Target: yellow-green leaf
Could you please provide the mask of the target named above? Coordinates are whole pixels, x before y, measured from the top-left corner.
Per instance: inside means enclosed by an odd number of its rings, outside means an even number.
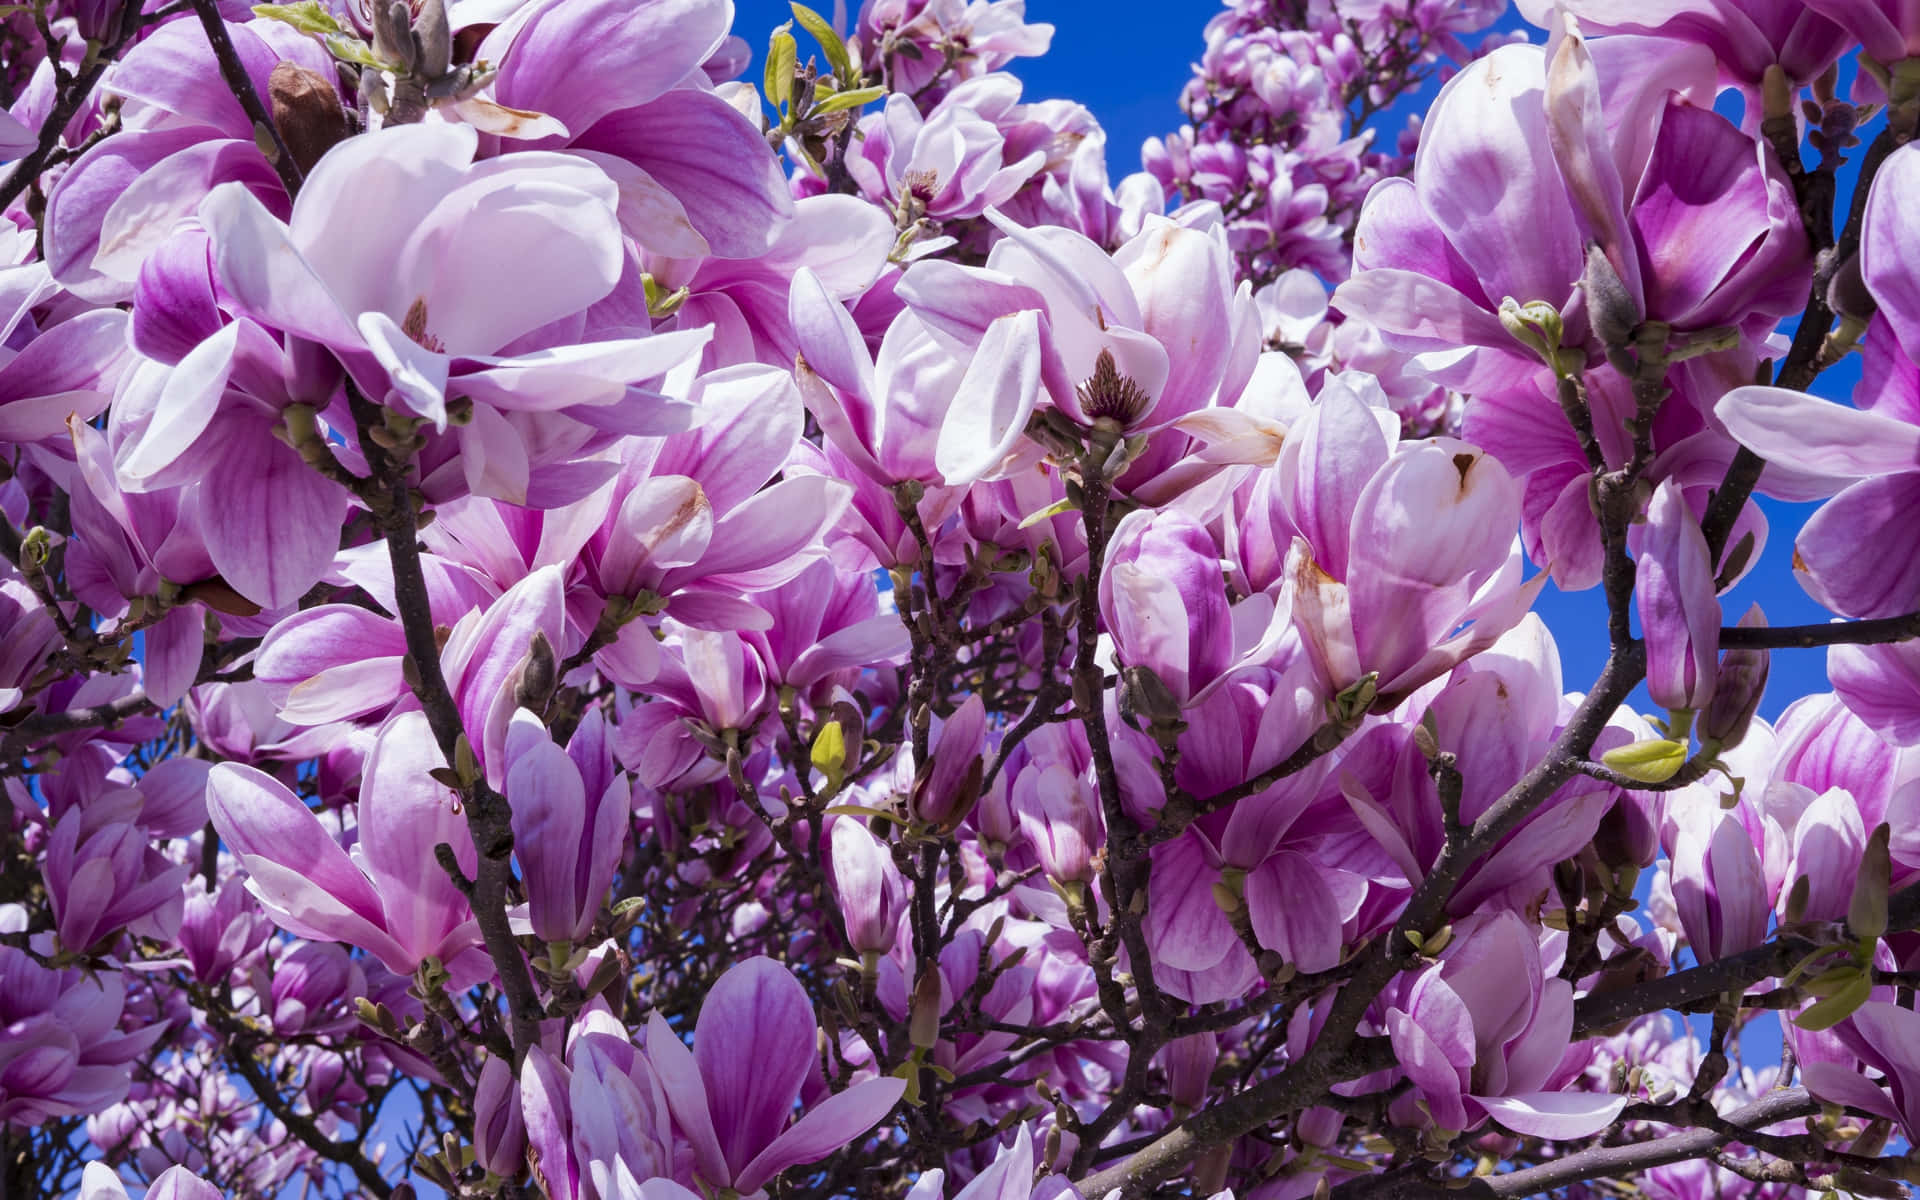
[[[795,18],[821,45],[836,79],[843,86],[857,81],[846,45],[829,22],[813,9],[798,3],[790,3]]]
[[[791,101],[797,60],[797,44],[789,31],[791,21],[774,31],[770,40],[763,78],[764,91],[768,102],[784,113]]]
[[[1607,751],[1602,757],[1603,764],[1615,771],[1637,781],[1647,783],[1661,783],[1673,777],[1687,760],[1688,748],[1685,744],[1665,739],[1650,739]]]
[[[835,93],[826,97],[812,106],[811,113],[822,115],[847,109],[859,108],[885,95],[888,89],[876,86]]]
[[[1794,1025],[1810,1032],[1818,1032],[1830,1028],[1850,1016],[1870,998],[1873,986],[1871,975],[1863,973],[1830,996],[1815,1003],[1793,1018]]]
[[[316,34],[338,34],[347,32],[347,27],[315,0],[301,0],[297,3],[283,4],[261,4],[253,6],[252,11],[259,18],[281,21],[305,33]]]

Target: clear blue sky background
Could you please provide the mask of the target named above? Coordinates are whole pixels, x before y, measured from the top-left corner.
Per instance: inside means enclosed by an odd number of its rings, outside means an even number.
[[[1056,26],[1052,52],[1041,58],[1016,60],[1009,68],[1024,81],[1026,99],[1071,98],[1088,106],[1108,133],[1110,171],[1115,179],[1139,167],[1138,148],[1145,138],[1163,135],[1183,123],[1176,100],[1203,48],[1202,27],[1221,7],[1212,0],[1110,0],[1028,0],[1028,19]],[[1808,598],[1791,576],[1792,538],[1815,506],[1766,503],[1771,536],[1748,580],[1722,600],[1729,625],[1757,601],[1775,625],[1820,622],[1831,616]],[[1549,587],[1536,607],[1560,641],[1567,688],[1583,690],[1596,677],[1605,659],[1605,608],[1597,589],[1567,596]],[[1774,718],[1795,697],[1826,689],[1823,651],[1776,652],[1763,714]],[[756,79],[768,32],[791,16],[787,0],[736,0],[736,32],[753,46],[757,59],[746,78]],[[1829,373],[1818,390],[1837,399],[1847,396],[1859,374],[1857,356]],[[1409,110],[1397,109],[1379,119],[1390,130],[1398,130]],[[1537,32],[1511,13],[1495,28]],[[1430,83],[1412,102],[1423,108],[1438,87]],[[1842,212],[1851,192],[1851,170],[1842,178]],[[1642,691],[1634,702],[1642,711],[1650,707]],[[823,0],[817,7],[831,19],[831,4]]]

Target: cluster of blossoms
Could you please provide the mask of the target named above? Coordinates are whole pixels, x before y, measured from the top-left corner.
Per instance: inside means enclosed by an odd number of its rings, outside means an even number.
[[[1370,120],[1440,67],[1452,68],[1474,57],[1457,35],[1481,32],[1505,11],[1504,0],[1457,3],[1420,0],[1234,0],[1205,27],[1206,49],[1180,101],[1190,126],[1145,146],[1146,167],[1168,190],[1220,205],[1239,272],[1262,288],[1289,270],[1302,268],[1337,282],[1348,272],[1354,223],[1370,188],[1383,178],[1407,173],[1420,122],[1411,120],[1391,152],[1375,147]]]
[[[1185,136],[1115,183],[1086,108],[1025,98],[1009,66],[1050,46],[1019,0],[871,0],[841,25],[797,4],[750,84],[729,0],[436,0],[268,5],[91,0],[8,16],[0,193],[0,1197],[195,1200],[286,1195],[607,1200],[1518,1197],[1902,1196],[1920,1166],[1920,283],[1920,16],[1907,0],[1522,4],[1546,40],[1457,41],[1501,16],[1499,3],[1232,4],[1213,22]],[[1797,534],[1792,570],[1835,623],[1781,629],[1721,598],[1764,562],[1759,495],[1824,504]],[[1575,692],[1536,597],[1601,588],[1606,669]],[[1438,63],[1454,63],[1408,160],[1376,155],[1361,126]],[[1832,689],[1759,716],[1772,650],[1826,645]],[[1807,389],[1852,351],[1866,367],[1846,404]],[[1779,1019],[1784,1062],[1742,1063],[1742,1034]]]
[[[1512,37],[1492,33],[1471,50],[1459,37],[1486,29],[1506,8],[1504,0],[1365,0],[1234,0],[1205,27],[1206,49],[1181,99],[1189,127],[1144,146],[1145,167],[1168,193],[1219,206],[1238,276],[1253,283],[1268,345],[1291,352],[1314,385],[1327,370],[1348,367],[1376,375],[1416,433],[1457,432],[1458,398],[1417,375],[1407,376],[1364,318],[1329,312],[1325,285],[1346,279],[1354,256],[1355,226],[1366,198],[1377,183],[1409,173],[1422,126],[1418,115],[1411,116],[1391,152],[1376,145],[1377,117],[1436,74],[1443,76]]]

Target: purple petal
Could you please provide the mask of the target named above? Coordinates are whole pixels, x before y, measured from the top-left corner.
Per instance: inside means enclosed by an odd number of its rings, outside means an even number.
[[[1630,1100],[1628,1096],[1599,1093],[1533,1092],[1501,1097],[1473,1097],[1496,1122],[1517,1133],[1551,1139],[1577,1139],[1591,1136],[1609,1127]]]
[[[1437,1008],[1425,1019],[1433,1024],[1431,1028],[1400,1009],[1390,1009],[1386,1015],[1386,1028],[1398,1062],[1427,1103],[1436,1123],[1447,1129],[1465,1128],[1468,1120],[1462,1097],[1462,1076],[1472,1061],[1472,1029],[1470,1020],[1455,997],[1452,1008]]]
[[[578,134],[607,113],[648,103],[688,77],[726,39],[732,8],[721,0],[666,0],[636,5],[627,0],[590,0],[586,3],[545,0],[523,10],[486,40],[481,55],[502,63],[494,98],[505,106],[547,113]],[[631,49],[643,45],[648,52],[636,58]]]
[[[160,707],[170,707],[181,699],[194,683],[200,668],[206,637],[206,614],[198,604],[184,604],[173,609],[157,624],[148,628],[145,633],[146,657],[144,667],[143,684],[149,698]]]
[[[359,855],[370,879],[379,892],[389,933],[416,958],[434,955],[450,959],[454,948],[444,945],[449,934],[472,918],[471,907],[444,870],[438,868],[435,846],[446,842],[470,878],[478,861],[465,818],[452,791],[427,774],[445,765],[424,713],[415,711],[396,715],[381,730],[364,765],[359,816]]]
[[[696,1028],[694,1053],[727,1165],[737,1175],[782,1132],[812,1061],[817,1025],[805,990],[786,967],[768,958],[754,958],[728,969],[705,997]]]
[[[249,887],[282,927],[304,936],[348,942],[401,961],[396,970],[412,969],[386,932],[380,897],[365,876],[300,800],[271,777],[249,767],[223,762],[209,774],[207,792],[209,817],[219,834],[250,873]]]
[[[764,252],[795,210],[778,162],[758,130],[739,112],[716,94],[693,89],[673,90],[640,107],[610,113],[576,139],[575,147],[611,154],[634,163],[675,195],[718,258],[751,258]],[[631,55],[622,53],[623,62],[630,63]]]
[[[738,1191],[753,1191],[790,1166],[816,1161],[837,1149],[856,1142],[888,1115],[905,1091],[905,1080],[895,1078],[869,1079],[825,1100],[778,1137],[762,1151],[740,1173],[733,1184]]]
[[[1912,212],[1911,199],[1920,189],[1920,145],[1908,145],[1894,152],[1883,164],[1870,192],[1862,237],[1862,263],[1868,288],[1879,304],[1879,311],[1906,347],[1920,347],[1920,281],[1908,266],[1920,255],[1920,223]]]
[[[1567,204],[1561,174],[1550,153],[1544,97],[1545,53],[1536,46],[1505,46],[1469,66],[1444,87],[1428,117],[1417,155],[1413,179],[1422,204],[1467,264],[1476,271],[1488,298],[1510,296],[1522,302],[1544,301],[1557,308],[1568,302],[1583,271],[1584,250]]]
[[[1827,672],[1833,688],[1847,708],[1876,733],[1896,746],[1920,745],[1920,645],[1906,642],[1880,646],[1837,646],[1828,651]]]
[[[1920,426],[1877,412],[1862,411],[1796,391],[1762,386],[1745,386],[1730,391],[1716,403],[1714,411],[1729,433],[1746,447],[1765,459],[1778,459],[1800,472],[1850,479],[1920,470]]]
[[[992,474],[1021,440],[1039,397],[1041,369],[1039,312],[1024,310],[992,322],[972,358],[957,393],[968,399],[952,406],[939,430],[934,462],[949,484],[964,484]]]
[[[834,525],[853,498],[850,485],[822,476],[794,476],[757,493],[715,524],[712,548],[701,559],[696,570],[711,582],[721,577],[744,590],[774,587],[790,580],[816,556],[823,532]]]
[[[1283,853],[1270,858],[1246,877],[1245,895],[1253,928],[1262,945],[1276,952],[1303,972],[1320,972],[1339,965],[1344,923],[1336,899],[1310,860],[1299,854]]]
[[[121,311],[107,310],[85,313],[40,333],[0,368],[0,439],[23,442],[62,437],[68,429],[69,417],[88,421],[103,411],[128,357],[125,346],[127,318]]]
[[[580,1170],[572,1149],[570,1133],[572,1121],[568,1072],[538,1045],[530,1046],[521,1068],[520,1083],[521,1102],[529,1150],[529,1164],[550,1200],[578,1200],[580,1193]]]
[[[1148,912],[1144,931],[1157,961],[1177,969],[1196,972],[1205,971],[1219,964],[1239,944],[1230,922],[1214,898],[1212,885],[1219,880],[1219,870],[1208,862],[1197,833],[1191,832],[1151,852],[1153,872],[1149,879]]]
[[[1810,595],[1840,615],[1863,618],[1890,617],[1914,610],[1920,591],[1920,472],[1868,479],[1852,485],[1818,510],[1802,529],[1796,543],[1796,571]]]
[[[691,1144],[698,1173],[716,1186],[723,1186],[733,1177],[715,1132],[711,1103],[694,1054],[687,1049],[656,1010],[650,1015],[645,1048],[647,1058],[661,1084],[676,1126]]]
[[[203,482],[202,489],[218,488],[218,500],[201,505],[202,525],[208,553],[219,572],[237,592],[268,610],[294,605],[325,573],[336,553],[350,503],[346,491],[308,466],[297,452],[271,436],[262,421],[255,438],[231,448],[235,454],[234,469],[217,480]]]

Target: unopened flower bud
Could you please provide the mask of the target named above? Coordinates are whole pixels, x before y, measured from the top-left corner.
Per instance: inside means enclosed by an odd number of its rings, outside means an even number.
[[[943,830],[955,829],[977,802],[984,773],[981,755],[985,745],[986,713],[982,699],[973,694],[936,730],[928,762],[917,771],[909,798],[912,813],[917,819]]]
[[[69,9],[75,20],[78,31],[83,39],[94,42],[105,43],[112,41],[119,26],[119,14],[124,5],[117,0],[77,0]]]
[[[416,71],[427,79],[437,79],[447,74],[451,67],[452,40],[445,0],[419,0],[412,22],[412,32],[416,49]]]
[[[1740,648],[1726,651],[1721,658],[1714,693],[1703,715],[1699,730],[1701,739],[1718,743],[1723,748],[1735,747],[1742,741],[1763,696],[1769,673],[1770,654],[1766,649]],[[1739,621],[1740,628],[1765,628],[1767,620],[1757,603]]]
[[[1878,303],[1866,285],[1860,254],[1848,256],[1836,269],[1828,286],[1827,303],[1840,316],[1853,318],[1863,323],[1871,319],[1878,310]]]
[[[910,1043],[918,1049],[931,1050],[938,1042],[942,1011],[942,982],[938,969],[929,969],[921,977],[916,985],[910,1006],[909,1023]]]
[[[529,709],[537,715],[544,712],[558,685],[557,661],[554,649],[543,631],[535,630],[531,640],[527,659],[522,667],[515,694],[516,706]]]
[[[1634,330],[1643,320],[1637,305],[1601,246],[1596,242],[1588,245],[1582,286],[1587,296],[1590,323],[1596,335],[1609,347],[1621,347],[1632,343]]]
[[[1868,940],[1880,938],[1887,930],[1891,867],[1890,860],[1890,826],[1883,822],[1871,834],[1864,849],[1852,893],[1847,916],[1848,929],[1855,937]]]
[[[1120,673],[1119,706],[1122,717],[1145,725],[1154,730],[1176,730],[1182,726],[1180,700],[1150,667],[1134,666],[1125,668]]]
[[[350,135],[348,120],[335,87],[323,75],[283,59],[275,65],[269,77],[269,97],[272,119],[301,173],[310,172],[327,150]]]
[[[1169,1095],[1176,1106],[1183,1106],[1189,1112],[1199,1109],[1208,1095],[1211,1075],[1218,1057],[1218,1037],[1212,1033],[1199,1033],[1176,1039],[1168,1044],[1163,1053]]]

